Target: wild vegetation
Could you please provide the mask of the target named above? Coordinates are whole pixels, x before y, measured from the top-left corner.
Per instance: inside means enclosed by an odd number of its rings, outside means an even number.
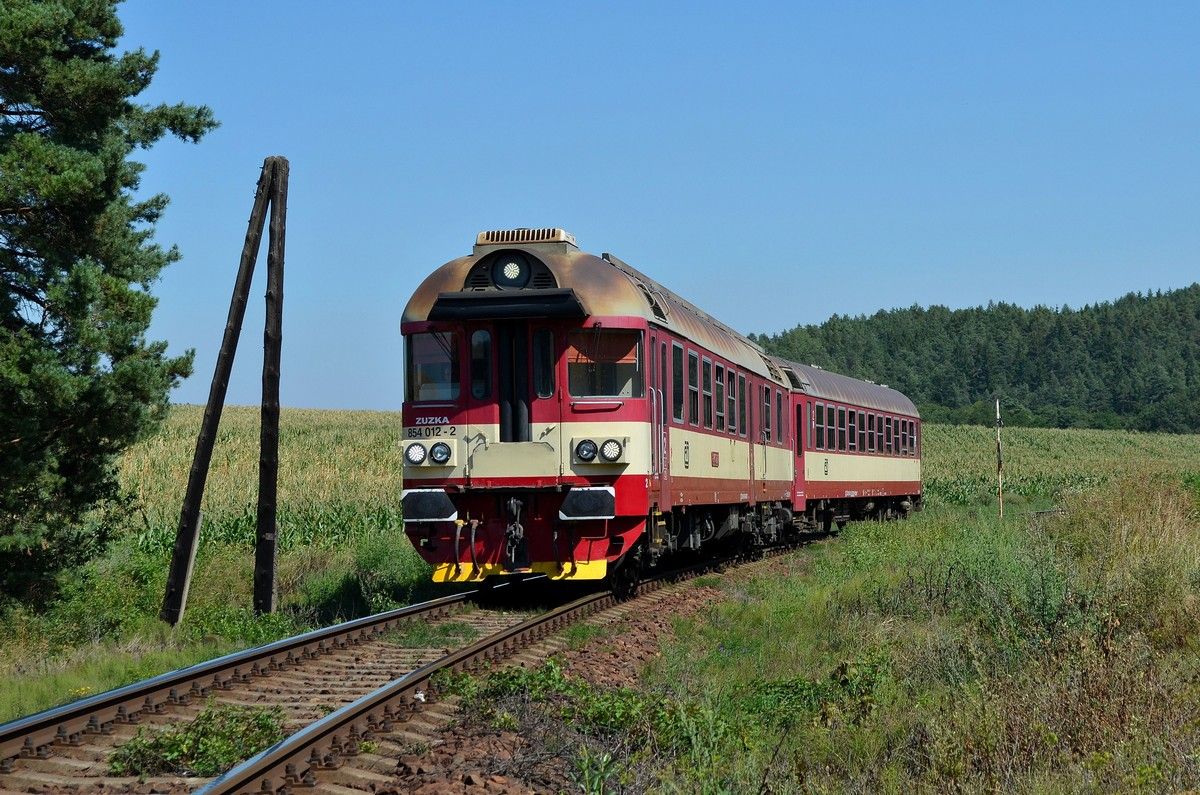
[[[428,569],[401,533],[398,414],[284,410],[281,435],[279,614],[257,618],[250,612],[258,409],[227,409],[206,496],[196,572],[185,621],[173,632],[157,619],[182,494],[201,413],[199,407],[176,407],[158,434],[131,449],[121,461],[121,478],[130,500],[125,511],[108,517],[114,536],[105,554],[60,575],[40,607],[9,600],[0,607],[0,721],[312,626],[432,595]],[[875,525],[852,526],[785,584],[782,577],[733,588],[730,604],[684,629],[696,645],[681,645],[652,681],[686,708],[692,730],[701,731],[710,713],[739,726],[744,672],[754,667],[752,654],[791,654],[790,647],[769,646],[784,637],[823,638],[826,657],[798,656],[789,669],[762,669],[754,698],[764,703],[836,703],[838,666],[856,683],[884,676],[882,693],[903,693],[925,658],[909,657],[924,643],[947,643],[961,635],[967,667],[996,659],[969,620],[972,598],[1000,610],[1022,576],[1051,585],[1050,568],[1008,569],[1025,560],[1027,509],[1051,506],[1063,494],[1126,482],[1181,483],[1200,472],[1200,437],[1116,431],[1005,429],[1008,494],[1013,517],[1003,525],[983,519],[995,491],[993,438],[990,429],[929,425],[924,436],[929,510],[906,525],[888,525],[877,539]],[[593,755],[572,761],[579,779],[613,780],[625,758],[619,747],[583,744]],[[1034,682],[1036,669],[984,667],[976,683]],[[913,627],[909,637],[854,636],[877,626]],[[896,617],[916,610],[911,599],[928,589],[925,623]],[[1072,591],[1072,610],[1099,610],[1092,591]],[[707,682],[728,682],[728,701],[706,701]],[[1071,646],[1060,629],[1052,651],[1038,652],[1041,666]],[[741,620],[768,622],[744,637],[731,634]],[[1089,576],[1064,557],[1072,588]],[[996,611],[980,625],[1018,627],[1024,612],[999,625]],[[694,753],[729,753],[719,736]],[[929,607],[948,587],[954,596],[948,606]],[[723,661],[743,673],[725,675],[712,660]],[[681,683],[674,692],[660,684],[674,675]],[[569,639],[576,646],[588,641],[583,630]],[[1066,550],[1059,541],[1030,549]],[[694,746],[671,739],[680,755]],[[1175,596],[1183,605],[1195,598],[1180,590]],[[1003,671],[1022,672],[1023,679],[1004,679]],[[992,567],[1006,579],[986,579]],[[572,691],[553,699],[590,696]],[[1120,632],[1134,624],[1122,614]],[[1032,640],[1018,649],[1040,649]],[[980,689],[989,698],[1009,697]],[[412,637],[417,644],[439,638]]]
[[[1121,299],[1075,309],[1038,306],[1030,310],[1003,303],[955,311],[941,306],[900,308],[857,317],[835,315],[823,323],[755,337],[770,351],[790,359],[889,384],[913,398],[928,421],[989,424],[993,415],[991,399],[1002,396],[1009,424],[1025,426],[1119,428],[1200,433],[1200,305],[1200,282],[1175,291],[1125,295]]]
[[[1180,791],[1200,785],[1200,656],[1200,494],[1167,479],[1149,495],[1142,480],[1121,479],[1099,489],[1065,495],[1060,514],[1015,513],[1001,522],[990,508],[936,507],[903,524],[853,524],[837,538],[780,561],[752,577],[703,578],[728,596],[691,620],[681,620],[639,689],[601,687],[567,676],[554,659],[537,669],[502,670],[478,680],[463,676],[446,684],[466,699],[471,721],[539,738],[529,761],[551,754],[583,792],[890,792],[997,791],[1050,792]]]
[[[146,776],[169,775],[211,777],[219,774],[284,739],[283,716],[281,709],[235,705],[217,705],[210,703],[190,722],[158,728],[140,728],[135,736],[115,749],[109,760],[109,771],[116,776]]]
[[[935,508],[902,527],[867,523],[851,526],[839,539],[769,575],[726,586],[731,597],[706,616],[679,627],[678,638],[650,676],[653,690],[669,701],[705,710],[712,727],[704,748],[669,771],[682,790],[741,791],[768,781],[773,791],[1110,791],[1190,789],[1200,784],[1200,766],[1195,755],[1200,728],[1200,517],[1196,492],[1185,490],[1177,481],[1122,480],[1064,498],[1064,513],[1034,518],[1018,514],[999,522],[985,509]]]
[[[282,417],[278,580],[280,612],[272,616],[254,617],[251,594],[259,410],[233,407],[225,411],[204,502],[200,544],[187,611],[181,625],[173,632],[158,620],[170,554],[201,410],[187,406],[174,408],[159,433],[129,450],[121,462],[121,480],[128,497],[124,508],[94,519],[110,523],[112,540],[104,553],[57,576],[38,603],[0,599],[0,721],[249,645],[266,642],[312,626],[395,606],[433,593],[428,570],[402,534],[398,414],[285,410]]]

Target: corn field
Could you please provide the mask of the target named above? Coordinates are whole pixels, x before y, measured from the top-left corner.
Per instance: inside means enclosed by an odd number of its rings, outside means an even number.
[[[401,427],[399,413],[284,409],[280,422],[279,546],[336,545],[367,532],[396,532],[402,525],[400,502],[402,460],[399,445]],[[1087,490],[1119,477],[1134,476],[1148,483],[1169,479],[1200,479],[1200,436],[1114,431],[1004,428],[1006,495],[1037,502],[1051,502],[1064,492]],[[197,406],[178,406],[159,434],[131,449],[122,461],[122,482],[135,499],[134,530],[143,549],[166,552],[171,548],[202,412]],[[202,541],[251,546],[254,542],[259,418],[257,407],[232,407],[225,409],[203,505]],[[986,427],[927,424],[924,429],[924,481],[929,504],[978,505],[996,499],[994,430]]]

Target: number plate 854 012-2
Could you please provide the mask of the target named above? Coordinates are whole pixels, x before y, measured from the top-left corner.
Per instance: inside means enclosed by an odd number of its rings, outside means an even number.
[[[445,437],[452,437],[456,436],[457,426],[426,426],[424,427],[410,427],[406,429],[406,438],[422,438]]]

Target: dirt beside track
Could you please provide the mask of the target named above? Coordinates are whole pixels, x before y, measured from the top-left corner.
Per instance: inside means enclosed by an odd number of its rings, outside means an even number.
[[[423,795],[470,792],[529,793],[571,791],[579,788],[569,777],[575,748],[570,727],[532,723],[525,714],[513,728],[497,728],[493,723],[462,712],[457,722],[440,733],[425,752],[400,756],[394,786],[376,790],[382,793],[416,793]],[[672,636],[676,619],[690,616],[725,597],[724,592],[711,586],[687,586],[665,590],[663,597],[643,606],[640,599],[628,604],[637,606],[615,616],[602,614],[583,622],[599,634],[575,646],[560,636],[546,640],[512,662],[522,665],[536,665],[553,655],[562,661],[566,676],[581,678],[596,686],[637,688],[643,667],[661,654],[661,643]]]

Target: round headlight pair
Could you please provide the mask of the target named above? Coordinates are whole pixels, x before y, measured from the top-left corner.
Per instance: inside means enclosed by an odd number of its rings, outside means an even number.
[[[598,446],[595,442],[586,438],[578,443],[575,450],[576,455],[581,461],[589,462],[595,459],[598,453],[604,461],[615,462],[620,458],[623,452],[623,446],[615,439],[606,440],[603,444]]]
[[[441,465],[447,463],[451,456],[451,448],[446,443],[438,442],[433,445],[431,449],[427,451],[423,444],[414,443],[407,446],[404,455],[407,462],[413,465],[420,465],[429,457],[433,463]]]

